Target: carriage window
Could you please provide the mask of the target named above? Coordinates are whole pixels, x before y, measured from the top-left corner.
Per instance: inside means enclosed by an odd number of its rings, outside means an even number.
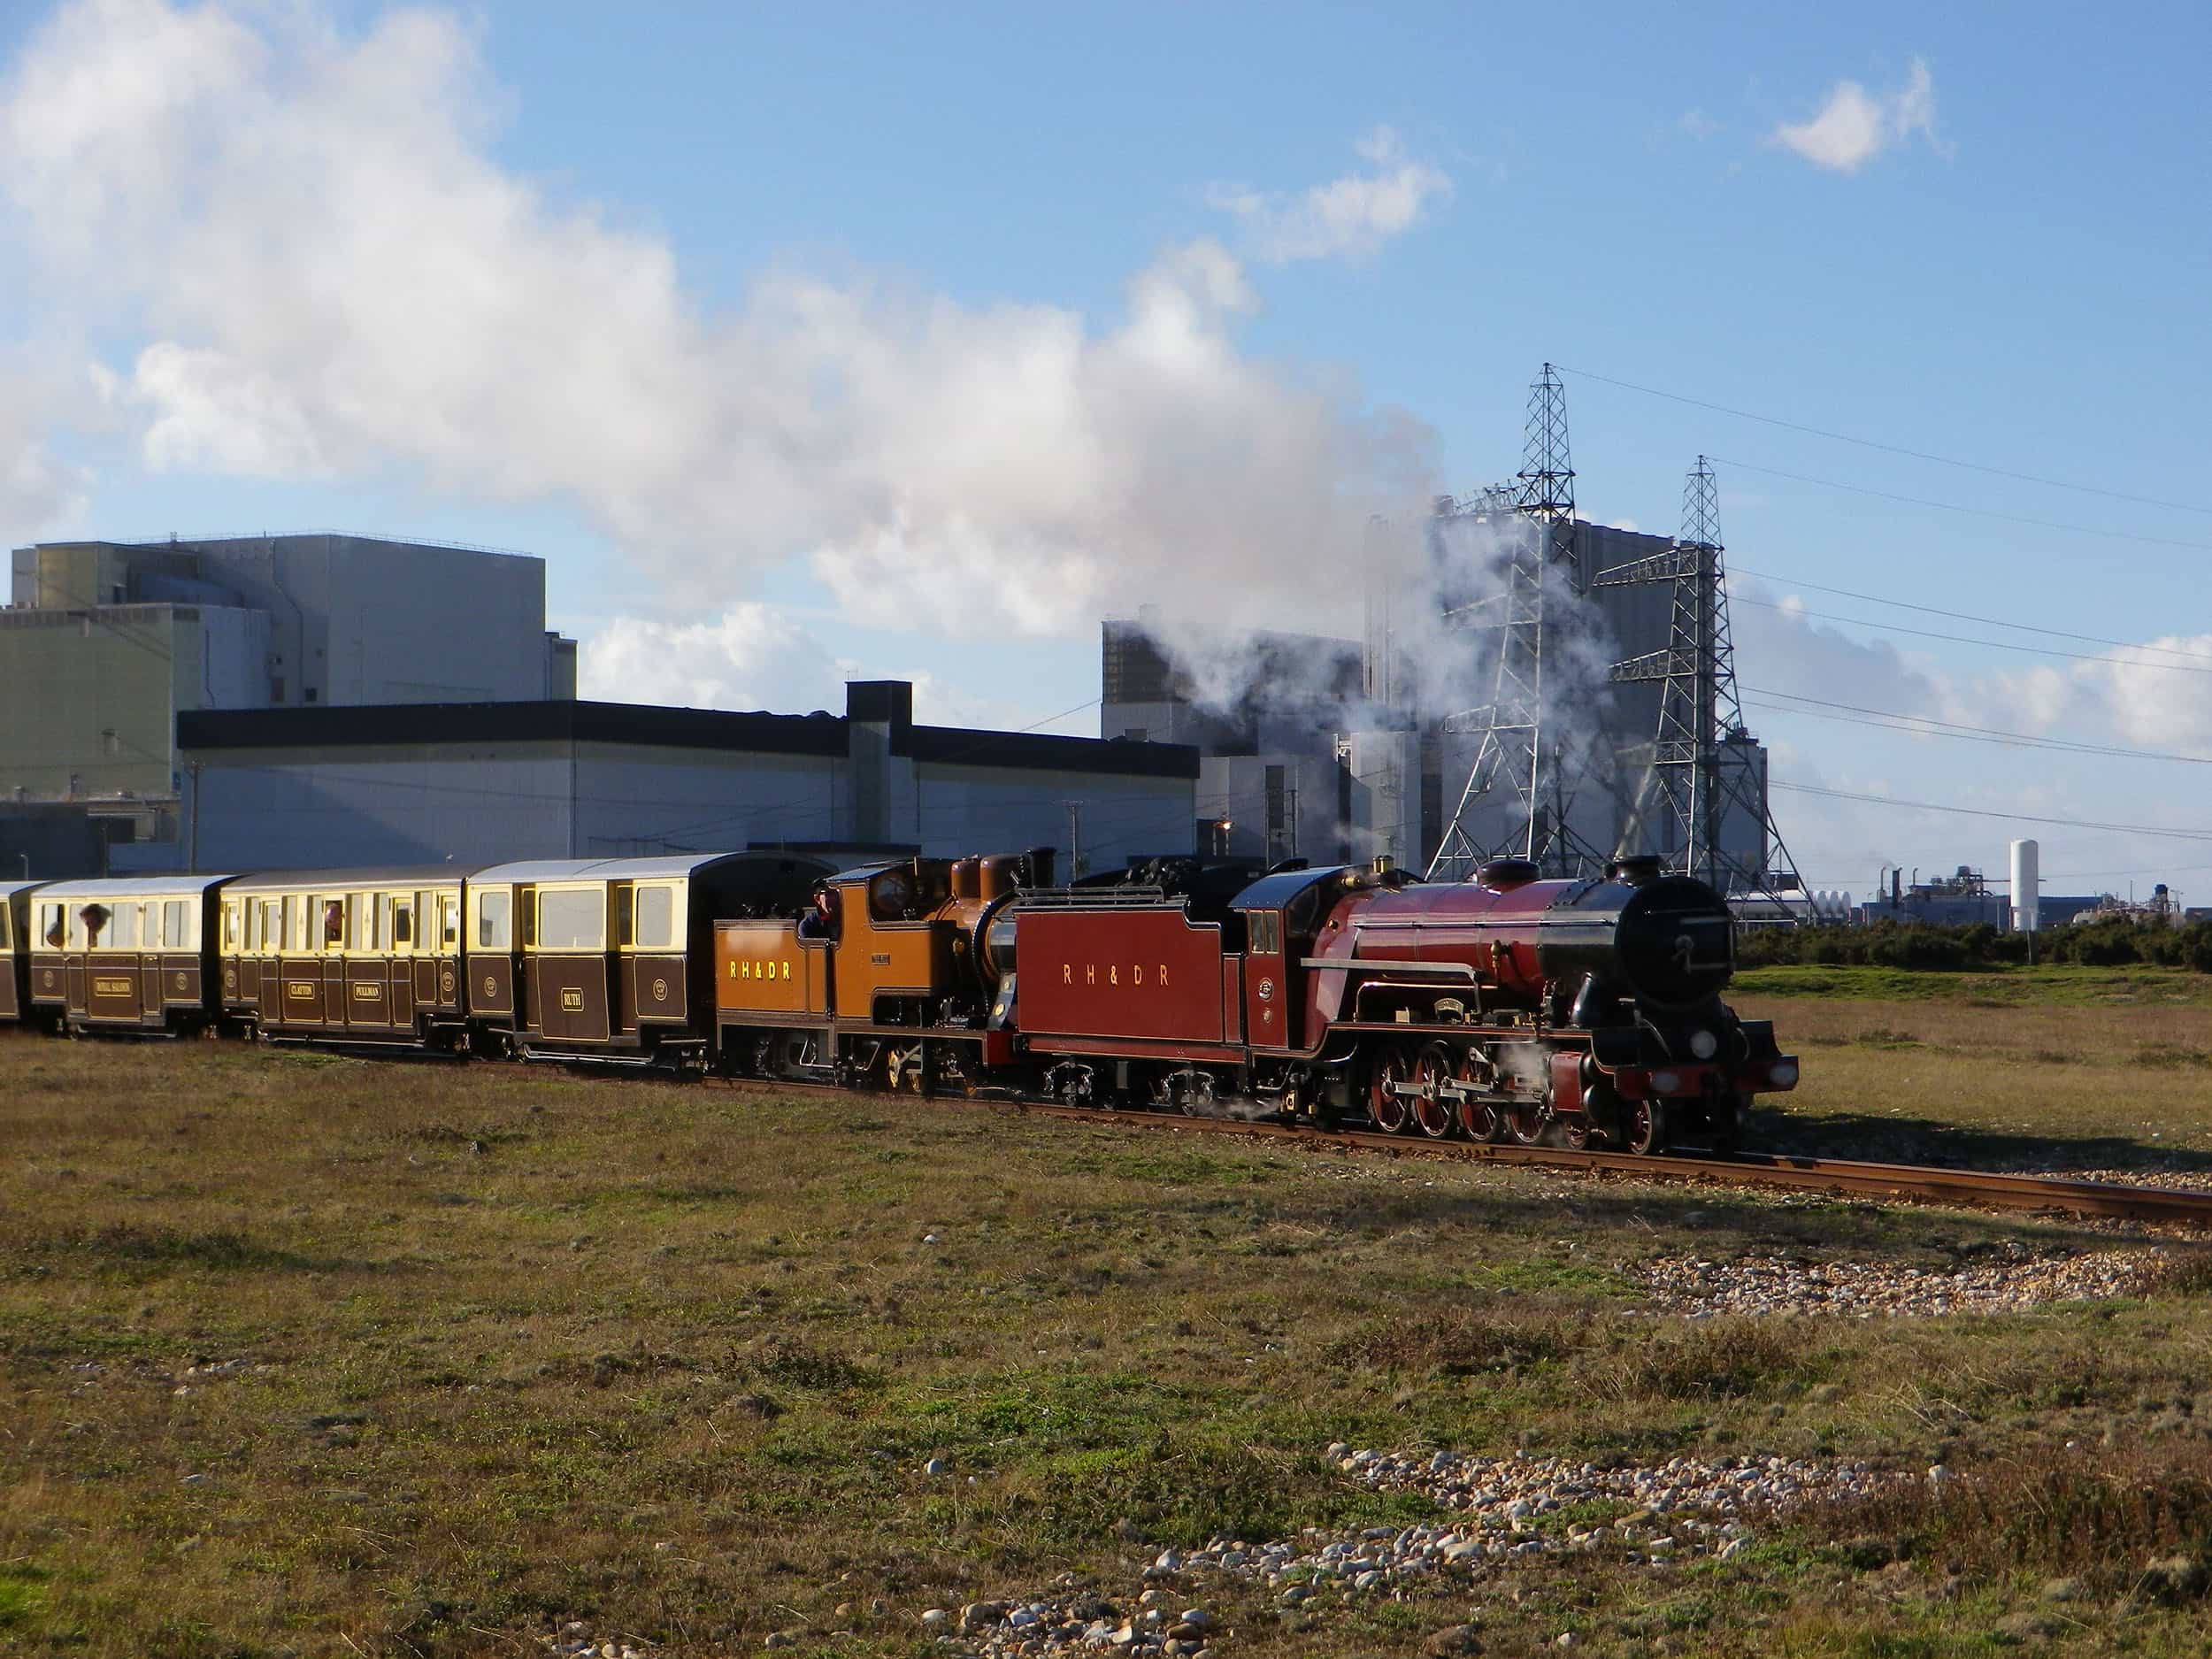
[[[616,941],[618,947],[630,947],[637,942],[634,933],[634,916],[635,895],[633,887],[628,882],[616,885],[614,891],[614,900],[616,917]]]
[[[481,893],[478,897],[477,949],[507,950],[511,942],[511,896],[504,889]]]
[[[413,941],[414,901],[407,896],[386,900],[392,907],[391,939],[395,949],[411,947]]]
[[[671,949],[675,946],[674,890],[664,885],[638,888],[636,899],[635,943],[639,948],[649,949]]]
[[[162,921],[162,943],[165,949],[188,949],[186,908],[184,901],[173,900],[164,902]]]
[[[606,906],[603,888],[542,891],[538,896],[537,943],[540,949],[603,949],[605,941]]]
[[[134,903],[116,906],[111,919],[108,947],[118,950],[135,949],[139,941],[138,922],[140,907]]]
[[[40,935],[50,948],[60,949],[67,941],[67,926],[65,917],[65,907],[58,903],[48,903],[41,907]]]
[[[5,903],[0,902],[0,950],[11,949],[12,946],[12,914]]]
[[[242,907],[237,901],[225,901],[222,909],[221,947],[227,952],[238,950],[242,943]]]
[[[440,941],[442,947],[449,950],[457,945],[458,935],[458,894],[445,893],[438,895],[440,920]]]
[[[343,899],[333,897],[323,900],[322,948],[326,949],[342,949],[346,934],[348,904]]]

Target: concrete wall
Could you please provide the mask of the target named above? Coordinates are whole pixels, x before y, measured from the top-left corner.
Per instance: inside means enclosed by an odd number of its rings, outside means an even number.
[[[754,842],[833,841],[851,835],[852,817],[846,764],[833,757],[707,751],[578,743],[575,762],[575,857],[740,849]]]
[[[271,617],[272,691],[280,680],[283,693],[271,703],[351,704],[540,699],[548,694],[548,647],[544,626],[544,564],[538,558],[342,535],[318,534],[217,541],[195,544],[204,575],[233,587]]]
[[[250,693],[266,641],[262,618],[245,611],[150,604],[108,608],[91,613],[10,610],[0,612],[0,795],[60,796],[76,795],[169,794],[175,792],[174,718],[177,710],[206,707],[219,697]]]
[[[912,816],[888,821],[889,838],[918,841],[926,854],[949,856],[1048,845],[1060,850],[1062,877],[1125,866],[1133,856],[1190,849],[1195,810],[1194,782],[1187,779],[904,762],[914,782]],[[1079,854],[1080,870],[1069,868],[1070,853]],[[1068,803],[1078,803],[1072,826]]]
[[[573,646],[544,631],[544,561],[532,557],[327,533],[142,544],[100,542],[55,543],[15,549],[12,557],[12,603],[27,608],[79,609],[154,599],[184,599],[267,612],[267,643],[250,695],[216,706],[381,703],[543,699],[573,693]]]
[[[272,749],[213,751],[197,757],[198,863],[202,869],[255,870],[453,861],[461,866],[512,858],[570,856],[572,852],[572,764],[567,744],[440,749],[358,747],[320,751]]]

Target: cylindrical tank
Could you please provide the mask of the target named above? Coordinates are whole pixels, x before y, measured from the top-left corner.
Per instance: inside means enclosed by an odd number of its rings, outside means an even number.
[[[1724,988],[1734,971],[1732,919],[1724,901],[1701,881],[1665,876],[1634,886],[1620,881],[1520,880],[1516,870],[1502,890],[1482,883],[1418,886],[1361,895],[1343,918],[1354,936],[1353,956],[1363,960],[1464,964],[1506,1001],[1532,1003],[1551,987],[1590,974],[1634,994],[1642,1002],[1666,1010],[1695,1007]]]
[[[2010,879],[2014,929],[2033,933],[2039,926],[2039,844],[2035,839],[2019,839],[2010,842]]]

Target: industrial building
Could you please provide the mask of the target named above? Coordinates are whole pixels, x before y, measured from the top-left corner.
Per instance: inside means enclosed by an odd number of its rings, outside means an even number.
[[[1175,634],[1156,608],[1102,625],[1102,733],[1148,741],[1171,735],[1201,749],[1200,812],[1226,825],[1218,841],[1227,850],[1266,857],[1362,858],[1380,855],[1420,869],[1434,856],[1474,762],[1479,733],[1449,729],[1492,680],[1500,635],[1471,629],[1452,638],[1465,661],[1442,694],[1432,666],[1419,672],[1408,660],[1414,640],[1425,652],[1437,649],[1434,619],[1393,613],[1387,590],[1376,594],[1362,640],[1264,633],[1236,645],[1237,684],[1225,695],[1204,695],[1161,637]],[[1579,729],[1583,770],[1564,806],[1579,838],[1601,849],[1674,853],[1649,788],[1662,687],[1607,681],[1603,664],[1666,650],[1673,621],[1672,597],[1665,585],[1601,585],[1601,573],[1670,552],[1673,539],[1579,521],[1571,526],[1576,585],[1586,590],[1569,609],[1555,604],[1554,628],[1581,634],[1580,648],[1560,660],[1598,664],[1561,695],[1561,729]],[[1749,732],[1724,734],[1722,764],[1743,769],[1759,811],[1730,810],[1720,838],[1752,868],[1766,867],[1766,750]],[[1504,791],[1481,803],[1477,838],[1508,843],[1519,802]],[[1448,595],[1483,578],[1479,571],[1411,585]],[[1449,561],[1456,550],[1441,530],[1430,542],[1431,557]]]
[[[545,563],[534,557],[433,543],[320,533],[143,542],[50,542],[12,549],[10,603],[0,623],[0,865],[30,856],[42,869],[113,851],[116,867],[157,868],[173,861],[188,782],[176,745],[177,718],[191,711],[569,698],[575,694],[575,643],[545,630]]]
[[[864,856],[1058,847],[1076,874],[1191,846],[1199,757],[1191,747],[916,725],[908,682],[851,681],[843,716],[744,713],[563,700],[195,711],[179,718],[179,746],[194,783],[197,810],[187,815],[189,867],[257,870],[306,865],[398,864],[790,847]]]

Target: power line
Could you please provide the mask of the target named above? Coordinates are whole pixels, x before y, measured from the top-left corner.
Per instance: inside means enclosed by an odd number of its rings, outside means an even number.
[[[1736,469],[1885,500],[2019,525],[2120,541],[2192,550],[2212,551],[2212,543],[2158,536],[2046,519],[1884,490],[1715,456],[1710,458]]]
[[[2155,498],[2039,474],[1992,466],[1755,412],[1651,388],[1560,365],[1566,373],[1617,388],[1827,440],[1996,477],[2134,503],[2212,517],[2212,507]]]
[[[1794,704],[1811,705],[1802,709],[1762,704],[1776,712],[1794,713],[1918,734],[1993,742],[2008,746],[2047,749],[2111,757],[2135,758],[2196,764],[2212,764],[2212,757],[2147,750],[2124,746],[2014,733],[1817,699],[1748,686],[1746,690]],[[1841,711],[1835,714],[1820,714],[1823,710]],[[1872,717],[1855,720],[1853,716]]]
[[[1783,574],[1735,565],[1734,573],[1754,575],[1796,588],[1957,620],[2007,628],[2079,641],[2145,651],[2212,663],[2212,652],[2188,651],[2172,648],[2138,644],[2130,641],[2081,634],[1964,612],[1880,595],[1833,588]]]
[[[1793,793],[1898,808],[1948,814],[2150,836],[2212,845],[2212,831],[2189,831],[2167,827],[2095,821],[1941,804],[1813,786],[1770,782],[1770,788]]]
[[[1810,611],[1780,603],[1737,595],[1737,602],[1789,614],[1866,628],[1878,633],[1897,634],[1978,646],[1989,649],[2154,671],[2212,673],[2212,658],[2200,664],[2147,662],[2137,659],[2078,653],[2001,641],[1977,638]]]

